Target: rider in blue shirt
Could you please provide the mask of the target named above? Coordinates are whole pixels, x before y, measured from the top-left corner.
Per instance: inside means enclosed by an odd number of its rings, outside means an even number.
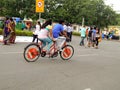
[[[53,37],[56,42],[58,48],[60,49],[65,41],[67,40],[65,39],[68,38],[66,33],[65,32],[63,27],[64,23],[64,20],[60,20],[59,23],[54,26],[52,31]],[[66,37],[67,38],[65,38],[65,37]]]
[[[64,21],[62,20],[60,20],[59,23],[54,26],[52,33],[54,38],[57,38],[64,33],[64,27],[63,29]]]

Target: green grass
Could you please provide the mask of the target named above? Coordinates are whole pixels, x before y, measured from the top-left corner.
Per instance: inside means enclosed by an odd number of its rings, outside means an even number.
[[[78,32],[73,32],[72,34],[76,36],[80,36],[80,33]]]
[[[16,35],[19,36],[32,36],[33,32],[32,34],[32,31],[28,31],[24,30],[25,31],[20,30],[16,30]],[[2,35],[3,30],[1,28],[0,31],[0,35]]]

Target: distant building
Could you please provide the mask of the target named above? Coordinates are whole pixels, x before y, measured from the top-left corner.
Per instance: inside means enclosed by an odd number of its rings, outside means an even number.
[[[72,24],[73,28],[73,29],[75,32],[79,32],[79,31],[82,26],[81,26],[77,24]]]

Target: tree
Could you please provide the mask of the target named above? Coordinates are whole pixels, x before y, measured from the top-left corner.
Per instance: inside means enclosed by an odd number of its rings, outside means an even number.
[[[42,13],[42,18],[50,18],[54,20],[52,21],[57,21],[62,18],[62,19],[66,20],[66,22],[81,24],[82,22],[82,18],[86,19],[85,20],[85,25],[95,25],[99,27],[108,27],[106,26],[113,24],[111,25],[116,25],[118,19],[116,19],[118,15],[115,12],[110,6],[105,5],[104,0],[45,0],[45,11],[46,12]],[[37,19],[38,17],[38,13],[35,12],[35,0],[1,0],[0,3],[0,16],[11,16],[24,18],[24,16],[34,18],[32,19]]]

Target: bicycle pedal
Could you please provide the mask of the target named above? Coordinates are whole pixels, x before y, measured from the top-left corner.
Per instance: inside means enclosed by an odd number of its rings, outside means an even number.
[[[45,57],[46,56],[46,52],[42,52],[41,55],[41,57]]]
[[[58,52],[54,52],[51,56],[53,58],[58,56]]]

